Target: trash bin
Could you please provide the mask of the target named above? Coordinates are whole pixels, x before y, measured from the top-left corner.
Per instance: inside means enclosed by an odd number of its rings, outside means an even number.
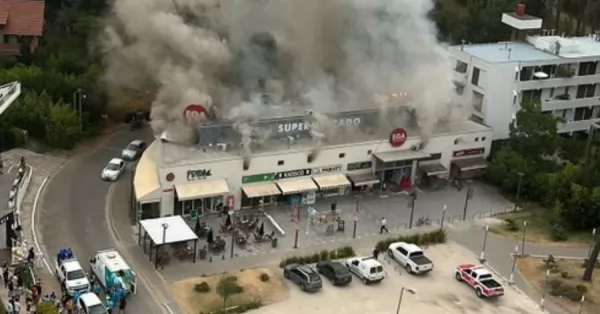
[[[201,260],[205,260],[207,256],[207,250],[205,249],[200,249],[199,252],[199,257]]]

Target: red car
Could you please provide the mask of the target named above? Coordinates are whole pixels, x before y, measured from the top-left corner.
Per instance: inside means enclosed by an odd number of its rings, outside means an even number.
[[[464,264],[458,266],[456,270],[455,277],[457,281],[461,281],[466,283],[474,289],[477,296],[481,298],[492,298],[504,295],[504,289],[500,283],[494,279],[491,271],[485,267],[471,264]]]

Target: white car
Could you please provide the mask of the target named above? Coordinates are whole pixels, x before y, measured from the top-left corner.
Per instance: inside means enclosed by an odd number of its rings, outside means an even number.
[[[354,257],[346,260],[346,267],[348,267],[349,271],[357,276],[362,280],[364,284],[368,284],[382,281],[384,278],[384,270],[383,266],[379,261],[372,257]]]
[[[112,181],[116,181],[122,174],[125,170],[125,168],[126,164],[124,160],[119,158],[112,158],[102,171],[101,176],[102,180]]]
[[[131,161],[137,160],[142,154],[146,148],[146,144],[144,141],[140,140],[135,140],[131,142],[130,142],[122,152],[121,155],[123,159]]]
[[[107,310],[97,295],[93,293],[85,293],[80,296],[79,301],[77,305],[75,305],[79,308],[79,313],[88,314],[108,314]]]
[[[80,293],[89,292],[90,290],[90,284],[85,272],[82,267],[80,263],[75,259],[68,259],[57,262],[56,267],[56,274],[61,283],[63,287],[69,295],[73,295],[76,291]]]
[[[421,274],[426,273],[432,270],[434,266],[432,261],[428,258],[425,255],[421,248],[415,244],[402,242],[396,242],[389,245],[388,250],[388,256],[397,262],[406,269],[407,272],[413,274]]]

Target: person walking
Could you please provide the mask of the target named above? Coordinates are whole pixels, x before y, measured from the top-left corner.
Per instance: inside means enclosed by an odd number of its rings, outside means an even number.
[[[379,251],[376,246],[375,249],[373,251],[373,257],[377,260],[379,255]]]
[[[120,301],[119,308],[119,314],[123,314],[125,313],[125,309],[127,304],[126,298],[123,296]]]
[[[2,275],[4,283],[4,287],[7,288],[10,281],[10,276],[8,268],[5,263],[4,267],[3,265]]]
[[[387,228],[387,221],[385,217],[382,217],[381,220],[380,234],[382,234],[384,230],[386,233],[390,233],[389,232]]]

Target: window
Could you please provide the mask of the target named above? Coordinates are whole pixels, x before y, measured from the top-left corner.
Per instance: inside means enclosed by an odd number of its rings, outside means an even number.
[[[402,247],[398,247],[397,250],[399,253],[405,256],[409,255],[408,254],[408,252],[403,248]]]
[[[455,71],[461,73],[466,73],[468,68],[468,64],[460,60],[457,60],[456,64]]]
[[[455,139],[454,141],[454,145],[457,145],[459,143],[459,139]]]
[[[338,156],[340,159],[345,158],[345,153],[340,153]]]
[[[459,95],[463,95],[465,86],[463,84],[456,82],[454,82],[455,88],[455,92]]]
[[[556,71],[557,66],[555,65],[544,65],[546,66],[542,66],[540,70],[549,76],[548,77],[548,78],[553,77]]]
[[[527,90],[522,92],[521,102],[530,102],[539,103],[541,100],[541,96],[542,92],[541,89],[539,90]]]
[[[590,75],[594,75],[596,74],[598,62],[584,62],[580,63],[578,75],[581,76]]]
[[[278,166],[283,166],[284,164],[284,160],[279,160],[278,162]]]
[[[474,91],[473,92],[473,96],[472,101],[473,107],[475,110],[475,111],[480,113],[482,112],[483,102],[484,95],[478,92]]]
[[[3,43],[7,44],[8,42],[9,44],[9,35],[4,35],[3,38]]]
[[[474,67],[471,79],[471,83],[474,85],[478,86],[480,73],[480,69],[476,67]]]
[[[551,88],[550,91],[549,97],[554,97],[555,89],[556,88]]]
[[[486,137],[482,137],[481,139],[482,141],[486,141]]]
[[[593,111],[593,109],[591,108],[577,108],[575,111],[574,117],[574,121],[588,120],[591,119]]]
[[[580,99],[583,98],[587,98],[594,97],[595,95],[596,84],[587,84],[585,85],[579,85],[577,89],[577,93],[576,98]]]
[[[475,137],[475,142],[479,142],[479,137]]]
[[[81,279],[86,277],[85,273],[81,269],[79,270],[75,270],[67,273],[66,276],[66,280],[68,281]]]
[[[372,150],[368,150],[367,153],[367,155],[372,155]]]
[[[520,81],[527,81],[532,79],[533,77],[534,68],[532,67],[523,67],[520,72]]]

